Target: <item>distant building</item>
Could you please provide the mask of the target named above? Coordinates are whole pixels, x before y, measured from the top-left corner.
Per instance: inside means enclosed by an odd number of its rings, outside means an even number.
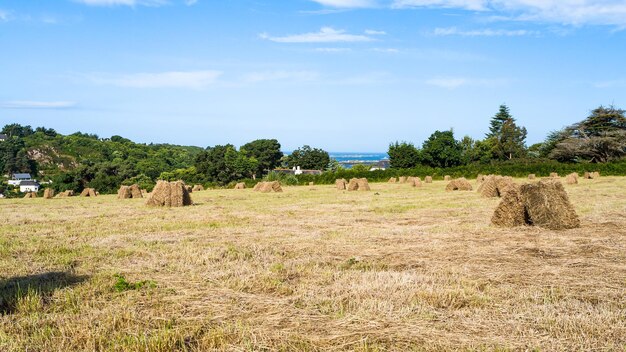
[[[35,181],[21,181],[19,185],[20,187],[20,192],[38,192],[40,187],[40,184]]]
[[[381,160],[374,164],[373,164],[370,170],[370,171],[379,170],[385,170],[390,167],[390,163],[389,160]]]
[[[8,138],[9,137],[5,134],[0,134],[0,141],[6,141]]]
[[[30,174],[26,173],[15,173],[11,175],[11,180],[7,181],[9,185],[17,186],[21,184],[21,182],[26,181],[32,181],[32,178]]]
[[[299,175],[320,175],[324,172],[321,170],[310,170],[302,169],[298,166],[291,169],[276,169],[273,171],[286,174]]]

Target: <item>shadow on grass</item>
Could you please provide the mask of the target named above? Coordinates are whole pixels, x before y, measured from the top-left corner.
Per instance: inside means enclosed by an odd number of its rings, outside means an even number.
[[[40,296],[44,301],[51,296],[55,290],[60,289],[78,284],[86,280],[88,276],[81,276],[66,272],[47,272],[47,273],[17,277],[12,278],[5,280],[0,280],[0,314],[4,315],[14,313],[21,298],[34,293]]]

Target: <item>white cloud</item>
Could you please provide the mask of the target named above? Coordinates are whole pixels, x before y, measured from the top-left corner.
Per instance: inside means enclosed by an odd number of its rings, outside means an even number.
[[[199,1],[197,0],[185,0],[185,4],[188,6],[190,6],[194,5]]]
[[[219,71],[208,70],[204,71],[178,71],[155,73],[141,73],[125,75],[107,75],[97,74],[88,76],[92,82],[99,84],[115,85],[120,87],[141,88],[184,88],[199,89],[207,87],[216,83],[217,79],[223,74]]]
[[[9,13],[3,10],[0,10],[0,22],[4,22],[9,20]]]
[[[614,80],[602,81],[593,83],[594,88],[619,88],[626,87],[626,79],[616,79],[618,80]]]
[[[425,81],[425,84],[441,88],[450,89],[455,89],[466,86],[493,87],[501,86],[506,85],[507,81],[500,79],[476,79],[460,77],[441,77],[437,78],[433,78]]]
[[[539,33],[535,31],[525,30],[514,30],[492,29],[468,30],[460,30],[455,27],[449,27],[445,28],[436,28],[432,33],[433,35],[438,36],[453,36],[476,37],[482,37],[480,36],[492,37],[503,36],[508,37],[517,36],[538,35]]]
[[[319,52],[333,53],[346,52],[351,51],[351,48],[315,48],[314,51]]]
[[[324,6],[339,8],[366,8],[375,6],[376,2],[373,0],[311,0]]]
[[[84,4],[90,6],[137,6],[162,6],[168,4],[168,0],[75,0],[76,2]]]
[[[76,107],[77,103],[70,101],[19,101],[8,101],[0,103],[0,108],[15,109],[67,109],[71,108]]]
[[[401,50],[394,48],[373,48],[372,51],[386,53],[393,53],[393,54],[401,52],[399,51]]]
[[[479,16],[488,16],[492,19],[554,23],[569,25],[607,25],[622,28],[626,27],[626,1],[622,0],[376,0],[367,1],[351,0],[310,0],[329,7],[345,9],[370,7],[376,8],[411,9],[427,8],[456,9],[477,12]]]
[[[273,81],[285,81],[300,82],[313,81],[319,78],[319,74],[317,72],[307,71],[268,71],[264,72],[256,72],[246,75],[243,79],[245,83],[255,83]]]
[[[365,30],[364,33],[368,35],[384,35],[388,34],[384,31],[374,30],[367,29],[369,30]]]
[[[337,30],[330,27],[322,27],[319,32],[308,33],[284,36],[282,37],[275,37],[271,36],[266,33],[259,34],[259,38],[281,43],[322,43],[345,42],[368,42],[373,40],[372,38],[366,35],[349,34],[342,30]]]

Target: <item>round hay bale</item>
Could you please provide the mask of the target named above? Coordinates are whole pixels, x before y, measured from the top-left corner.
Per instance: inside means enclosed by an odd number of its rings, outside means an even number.
[[[237,183],[234,187],[234,189],[245,189],[246,187],[245,183],[241,182],[239,183]]]
[[[536,175],[534,174],[529,174],[528,177],[528,179],[532,180],[536,179]]]
[[[396,183],[397,181],[397,179],[395,177],[391,177],[388,181],[388,183]]]
[[[43,199],[51,199],[53,198],[55,193],[53,189],[49,188],[46,188],[44,191]]]
[[[473,189],[470,183],[464,178],[461,178],[453,180],[446,186],[446,191],[470,191]]]
[[[347,180],[343,179],[336,179],[335,183],[337,190],[346,190],[346,188]]]
[[[193,203],[185,185],[182,181],[171,182],[159,180],[153,190],[150,196],[146,201],[146,205],[152,206],[171,207],[179,207],[192,205]]]

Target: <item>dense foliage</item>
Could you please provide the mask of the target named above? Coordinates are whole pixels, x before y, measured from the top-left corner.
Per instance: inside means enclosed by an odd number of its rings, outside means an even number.
[[[331,161],[328,152],[321,149],[311,147],[305,144],[304,146],[293,151],[290,155],[286,157],[286,166],[291,168],[300,166],[302,169],[317,170],[326,170],[329,166]]]
[[[420,162],[420,155],[419,151],[413,144],[405,142],[400,143],[397,142],[390,144],[387,155],[388,154],[390,162],[390,167],[395,168],[411,168],[417,166]]]
[[[280,143],[275,139],[260,139],[248,143],[240,147],[240,151],[246,156],[257,160],[256,176],[260,177],[265,174],[281,165],[281,160],[283,156]]]

